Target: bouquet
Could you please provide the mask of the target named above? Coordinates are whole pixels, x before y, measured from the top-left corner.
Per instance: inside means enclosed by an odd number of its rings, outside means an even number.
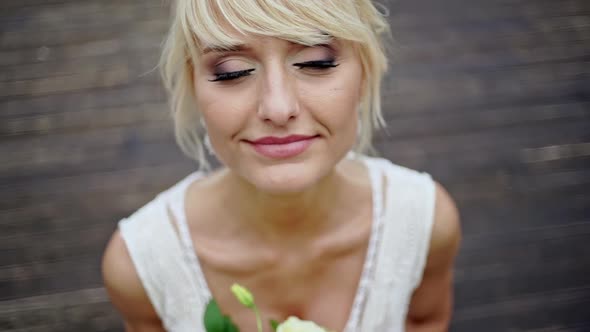
[[[229,316],[223,314],[213,298],[207,305],[204,316],[204,324],[207,332],[239,332],[240,330],[232,321]],[[292,316],[280,324],[277,320],[270,320],[270,325],[275,332],[330,332],[319,326],[313,322],[301,320],[296,317]],[[256,316],[257,326],[258,332],[262,332],[262,321],[260,313],[254,301],[254,297],[250,291],[244,287],[238,284],[234,284],[230,289],[239,302],[246,307],[253,310]]]

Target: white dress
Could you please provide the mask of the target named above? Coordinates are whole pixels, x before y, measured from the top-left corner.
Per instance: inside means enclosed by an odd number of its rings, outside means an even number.
[[[361,278],[346,327],[345,332],[393,332],[404,331],[405,320],[411,295],[421,280],[426,259],[434,215],[435,185],[429,174],[415,171],[392,163],[384,159],[359,156],[368,168],[372,184],[373,210],[373,220],[371,236]],[[128,217],[119,222],[120,231],[142,283],[166,330],[172,332],[204,332],[203,317],[204,309],[211,296],[207,283],[201,270],[190,235],[184,211],[184,199],[186,190],[190,183],[204,175],[197,172],[188,176]],[[172,212],[178,223],[180,239],[169,218],[168,211]]]

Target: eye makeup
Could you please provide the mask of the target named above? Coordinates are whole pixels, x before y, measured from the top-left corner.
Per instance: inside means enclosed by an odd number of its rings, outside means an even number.
[[[335,59],[329,59],[325,60],[316,60],[297,63],[296,63],[292,65],[298,67],[301,69],[306,68],[310,68],[321,69],[337,67],[338,65],[340,65],[335,63]]]
[[[323,44],[307,48],[302,51],[299,57],[305,61],[297,61],[292,65],[302,69],[308,68],[321,70],[322,69],[327,69],[337,67],[336,58],[337,52],[331,45],[327,44]]]
[[[255,69],[252,64],[246,61],[239,59],[233,58],[225,59],[217,64],[212,66],[212,69],[214,78],[208,80],[211,82],[215,82],[233,80],[242,77],[250,75]]]
[[[338,52],[329,44],[325,44],[307,47],[303,47],[294,57],[295,62],[291,65],[312,75],[328,73],[328,70],[339,65],[336,61]],[[239,58],[226,59],[212,66],[213,78],[207,80],[211,82],[221,82],[235,80],[252,74],[255,70],[252,64]]]
[[[208,81],[213,82],[214,82],[231,80],[250,75],[255,69],[253,68],[251,69],[220,73],[216,73],[214,74],[215,78]]]

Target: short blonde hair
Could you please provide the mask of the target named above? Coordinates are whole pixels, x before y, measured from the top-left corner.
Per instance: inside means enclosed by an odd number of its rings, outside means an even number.
[[[203,49],[209,45],[218,45],[229,48],[240,43],[226,30],[228,25],[238,33],[275,37],[309,46],[325,43],[331,38],[352,42],[359,55],[362,64],[364,81],[363,96],[359,106],[360,129],[355,151],[362,153],[370,149],[374,129],[385,126],[381,111],[380,90],[382,77],[387,68],[387,58],[384,51],[383,34],[389,32],[389,27],[384,17],[370,0],[176,0],[171,27],[165,42],[160,62],[162,77],[169,94],[175,126],[175,134],[177,142],[185,154],[198,161],[201,169],[208,169],[209,165],[203,144],[205,132],[195,101],[193,81],[193,70],[198,62]]]

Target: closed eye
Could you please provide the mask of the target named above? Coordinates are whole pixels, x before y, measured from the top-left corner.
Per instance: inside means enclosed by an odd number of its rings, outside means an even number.
[[[339,65],[335,63],[335,60],[318,60],[314,61],[310,61],[292,64],[295,66],[300,68],[301,69],[305,68],[318,69],[324,69],[336,67]]]
[[[337,67],[340,64],[336,64],[334,60],[317,60],[313,61],[309,61],[298,63],[292,65],[302,69],[308,68],[311,69],[315,69],[319,70]],[[210,82],[214,82],[234,80],[243,77],[248,76],[256,69],[248,69],[244,70],[229,72],[219,73],[215,73],[215,78],[210,80]]]
[[[225,81],[237,79],[245,76],[249,76],[255,69],[250,69],[244,70],[229,72],[219,73],[215,73],[215,78],[208,81],[212,82]]]

